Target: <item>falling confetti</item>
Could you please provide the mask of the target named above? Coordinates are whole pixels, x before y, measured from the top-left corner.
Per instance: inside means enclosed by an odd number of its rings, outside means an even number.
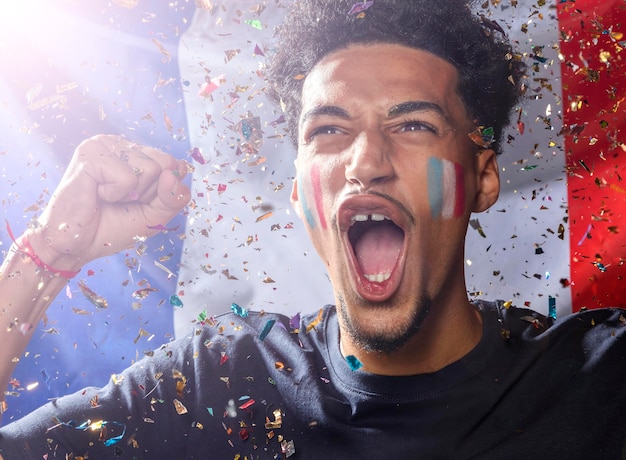
[[[177,399],[173,399],[173,403],[176,411],[178,415],[182,415],[187,413],[188,411],[184,404]]]
[[[360,369],[363,365],[359,359],[353,355],[348,355],[344,357],[349,366],[352,371],[356,371]]]
[[[169,303],[173,306],[178,308],[182,308],[183,307],[183,303],[180,299],[176,294],[172,294],[169,299]]]
[[[259,338],[262,342],[265,339],[273,327],[275,323],[275,319],[271,319],[266,322],[266,323],[264,327],[259,336]]]
[[[371,7],[374,3],[374,1],[364,1],[362,2],[354,3],[348,13],[349,15],[353,15],[361,13],[365,11]]]
[[[231,303],[231,310],[237,315],[243,318],[247,317],[248,315],[248,310],[243,307],[242,307],[235,303]]]
[[[259,20],[244,20],[244,24],[245,23],[256,29],[261,30],[263,27],[262,22]]]
[[[103,309],[108,307],[108,303],[106,299],[98,295],[86,285],[86,284],[83,280],[79,280],[77,284],[80,290],[83,294],[96,308]]]

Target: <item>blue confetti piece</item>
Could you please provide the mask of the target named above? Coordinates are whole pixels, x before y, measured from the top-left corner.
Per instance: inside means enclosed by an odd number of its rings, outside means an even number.
[[[183,306],[183,304],[179,297],[177,295],[173,294],[174,295],[171,295],[169,299],[169,303],[173,306],[178,308],[182,308]]]
[[[235,303],[231,303],[231,310],[237,315],[243,318],[247,317],[248,315],[248,310],[243,307],[242,307]]]
[[[556,304],[556,300],[555,297],[549,296],[549,303],[548,308],[549,306],[548,312],[548,316],[554,320],[556,320],[557,314]]]
[[[363,365],[358,358],[353,355],[349,355],[345,357],[345,358],[352,371],[356,371],[360,369]]]
[[[242,133],[244,137],[246,140],[250,140],[250,138],[252,134],[252,127],[247,123],[245,121],[242,121]]]
[[[271,330],[275,323],[275,319],[271,319],[266,322],[266,323],[262,331],[261,332],[259,337],[262,342],[267,336]]]
[[[213,408],[209,407],[207,407],[207,410],[210,415],[213,416],[214,414]]]

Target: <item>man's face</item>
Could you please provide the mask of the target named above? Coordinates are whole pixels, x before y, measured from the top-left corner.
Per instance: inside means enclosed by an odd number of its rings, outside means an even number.
[[[297,176],[292,193],[292,203],[305,223],[309,234],[319,254],[328,267],[335,291],[342,329],[362,348],[392,351],[406,342],[420,325],[432,303],[434,310],[460,293],[465,296],[463,265],[463,243],[470,211],[487,209],[497,197],[497,168],[492,150],[479,154],[467,135],[475,128],[457,91],[458,75],[454,66],[430,53],[398,45],[353,45],[328,55],[315,66],[304,81],[299,129]],[[483,170],[487,164],[494,170],[496,192],[485,197]]]

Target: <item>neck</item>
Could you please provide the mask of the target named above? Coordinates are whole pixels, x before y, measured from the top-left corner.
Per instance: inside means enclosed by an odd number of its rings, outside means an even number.
[[[417,333],[405,344],[399,349],[391,353],[384,353],[364,350],[358,347],[352,342],[347,334],[342,333],[340,343],[343,356],[354,355],[363,365],[363,370],[371,373],[383,375],[413,375],[435,372],[460,359],[472,350],[480,341],[482,334],[482,318],[477,310],[467,299],[463,290],[463,295],[459,298],[442,303],[437,302],[433,303],[432,310]]]

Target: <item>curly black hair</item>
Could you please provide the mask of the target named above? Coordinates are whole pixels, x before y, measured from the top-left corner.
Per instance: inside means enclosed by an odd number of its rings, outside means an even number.
[[[495,139],[491,147],[500,153],[502,132],[509,123],[512,111],[523,95],[526,66],[516,53],[500,28],[492,22],[473,13],[467,0],[377,0],[361,3],[366,9],[360,14],[349,14],[356,0],[294,0],[279,31],[277,51],[271,62],[268,77],[270,98],[283,104],[292,142],[297,148],[298,124],[301,108],[301,95],[304,78],[324,56],[353,44],[385,43],[398,44],[431,52],[453,64],[459,73],[459,92],[471,116],[479,126],[492,127]]]

